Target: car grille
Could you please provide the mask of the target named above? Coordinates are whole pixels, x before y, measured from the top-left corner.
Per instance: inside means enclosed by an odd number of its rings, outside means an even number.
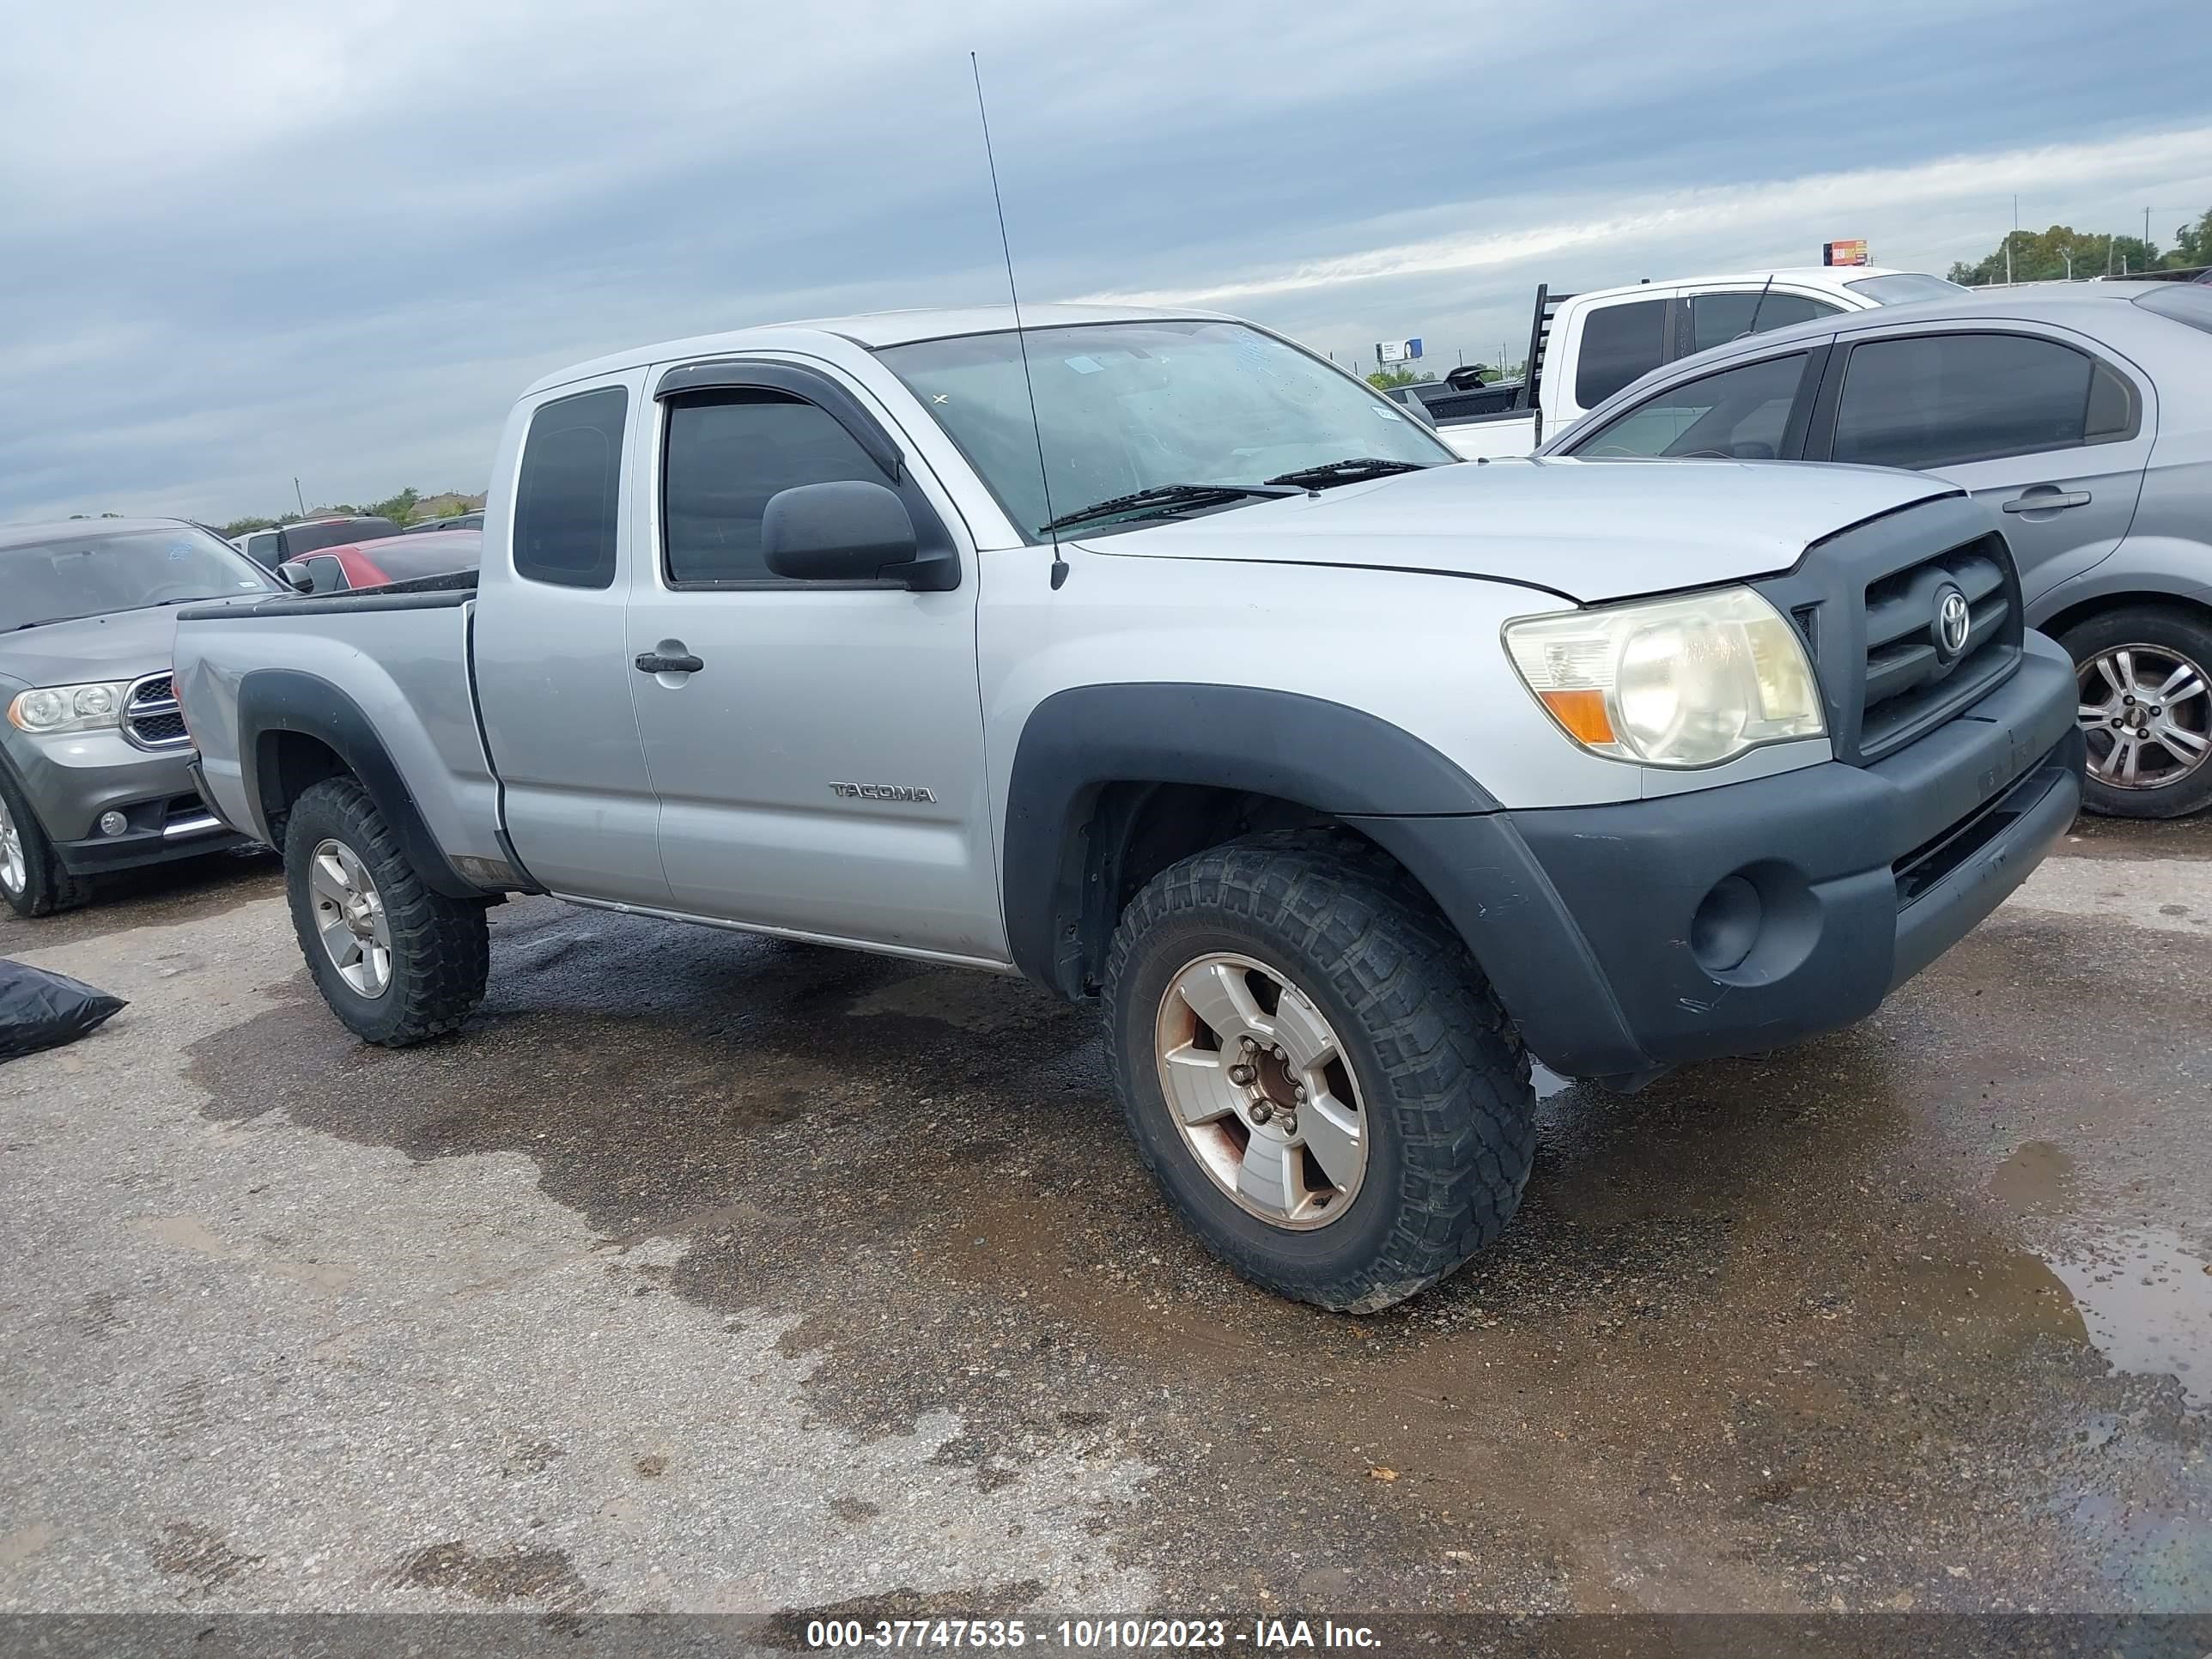
[[[2014,563],[2001,533],[1978,534],[1932,555],[1910,544],[1923,514],[1905,514],[1843,532],[1809,550],[1795,571],[1753,583],[1792,622],[1807,644],[1820,679],[1834,754],[1845,763],[1865,766],[1901,749],[1995,689],[2016,670],[2023,653],[2024,611]],[[1939,635],[1940,607],[1954,588],[1964,602],[1970,623],[1963,647],[1951,650]]]
[[[171,675],[164,673],[143,678],[132,684],[126,696],[124,712],[125,731],[129,740],[140,748],[155,751],[173,750],[189,746],[191,739],[180,713]]]
[[[1899,747],[1977,699],[2008,674],[2020,656],[2022,637],[2021,608],[2009,560],[2001,542],[1988,537],[1873,581],[1866,588],[1864,669],[1858,750],[1862,760],[1870,760]],[[1971,623],[1963,650],[1948,653],[1940,635],[1939,606],[1954,588],[1963,597]]]

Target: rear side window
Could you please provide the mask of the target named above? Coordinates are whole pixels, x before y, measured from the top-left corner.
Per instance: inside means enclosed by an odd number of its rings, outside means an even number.
[[[1667,301],[1657,299],[1597,307],[1589,313],[1583,323],[1576,380],[1576,401],[1581,408],[1591,408],[1657,366],[1663,361]]]
[[[616,569],[621,454],[628,398],[624,387],[605,387],[545,404],[534,415],[525,443],[514,500],[513,551],[516,572],[529,580],[580,588],[606,589],[613,584]]]
[[[265,567],[273,567],[281,558],[281,538],[276,532],[270,532],[254,535],[247,538],[245,550],[250,557]]]
[[[1851,350],[1838,406],[1831,459],[1923,470],[2124,438],[2136,428],[2133,387],[2114,370],[2078,350],[2049,339],[2013,333],[1921,334],[1862,344]]]
[[[838,420],[811,403],[775,392],[747,388],[697,394],[669,403],[662,490],[667,574],[674,585],[775,580],[762,556],[762,521],[768,501],[782,489],[837,480],[888,483],[883,471]]]
[[[319,550],[378,539],[398,533],[396,526],[386,519],[349,519],[325,523],[291,526],[280,532],[285,556],[298,559]]]
[[[1584,458],[1642,457],[1706,457],[1771,460],[1780,453],[1791,408],[1804,377],[1809,354],[1796,353],[1736,367],[1687,381],[1659,392],[1619,416],[1568,453]]]
[[[411,538],[388,549],[380,547],[370,557],[389,581],[398,582],[459,573],[477,568],[480,556],[480,536],[468,533],[432,532]]]
[[[1807,296],[1754,289],[1695,295],[1690,301],[1691,350],[1699,351],[1729,342],[1750,333],[1760,333],[1838,313],[1840,307]]]

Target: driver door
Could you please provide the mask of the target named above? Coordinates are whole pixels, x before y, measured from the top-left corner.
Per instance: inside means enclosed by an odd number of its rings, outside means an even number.
[[[975,639],[978,564],[957,514],[916,458],[848,387],[824,373],[783,362],[721,363],[677,370],[660,378],[648,532],[629,604],[629,692],[659,809],[660,862],[679,911],[750,927],[1000,965],[1007,959],[989,822]],[[786,488],[847,479],[893,487],[924,538],[948,538],[963,568],[952,592],[914,592],[896,581],[791,581],[769,572],[761,555],[761,520],[769,500]]]

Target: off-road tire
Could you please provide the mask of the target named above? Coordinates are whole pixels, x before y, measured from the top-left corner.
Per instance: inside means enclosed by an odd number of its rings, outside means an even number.
[[[485,905],[440,895],[422,883],[363,787],[351,778],[319,782],[300,795],[286,818],[283,846],[288,901],[301,950],[319,991],[341,1023],[366,1042],[392,1048],[410,1047],[459,1030],[483,998],[489,974],[489,939]],[[392,980],[380,996],[367,998],[344,981],[320,940],[307,872],[313,849],[325,840],[338,841],[361,859],[375,883],[390,928]]]
[[[1104,1006],[1115,1089],[1139,1154],[1170,1203],[1210,1250],[1250,1281],[1284,1296],[1355,1314],[1379,1310],[1434,1284],[1498,1237],[1516,1208],[1533,1161],[1534,1100],[1528,1058],[1504,1010],[1462,942],[1399,866],[1349,832],[1297,831],[1251,836],[1183,860],[1152,879],[1128,904],[1112,943],[1105,975]],[[1361,1096],[1370,1161],[1342,1218],[1312,1231],[1292,1231],[1261,1219],[1232,1200],[1192,1154],[1171,1114],[1155,1062],[1161,999],[1186,964],[1222,951],[1265,962],[1316,1003],[1337,1033]]]
[[[0,878],[0,893],[17,915],[28,919],[41,918],[85,905],[92,896],[92,882],[67,870],[26,796],[8,772],[0,769],[0,798],[4,798],[9,817],[19,833],[25,868],[25,877],[20,891],[9,887],[4,878]]]
[[[2191,611],[2172,606],[2143,604],[2102,612],[2068,630],[2059,640],[2079,666],[2116,647],[2133,643],[2174,653],[2212,671],[2212,626]],[[2212,761],[2206,761],[2187,775],[2163,787],[2129,789],[2106,784],[2092,774],[2084,778],[2083,801],[2086,809],[2100,815],[2142,819],[2167,819],[2185,816],[2212,805]]]

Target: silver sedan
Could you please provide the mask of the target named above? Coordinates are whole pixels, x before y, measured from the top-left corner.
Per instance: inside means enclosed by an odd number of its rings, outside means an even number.
[[[1589,459],[1695,458],[1741,461],[1799,460],[1909,468],[1949,478],[2002,513],[2029,623],[2064,642],[2077,663],[2089,755],[2088,805],[2117,817],[2172,817],[2212,805],[2212,289],[2171,283],[2098,281],[1986,293],[1841,315],[1738,340],[1665,366],[1618,393],[1546,445],[1540,454]]]

